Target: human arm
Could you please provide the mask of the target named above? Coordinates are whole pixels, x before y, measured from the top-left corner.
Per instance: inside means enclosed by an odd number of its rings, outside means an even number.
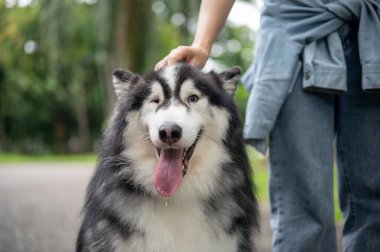
[[[172,50],[166,57],[156,64],[156,70],[183,60],[192,65],[198,68],[202,68],[205,64],[209,56],[213,44],[221,30],[222,29],[235,0],[203,0],[200,7],[197,27],[194,40],[191,46],[180,46]]]

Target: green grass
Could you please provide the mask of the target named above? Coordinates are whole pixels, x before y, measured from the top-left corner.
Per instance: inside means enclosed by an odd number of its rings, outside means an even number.
[[[339,206],[338,189],[338,180],[336,171],[337,171],[336,167],[334,167],[334,205],[335,215],[335,219],[342,222],[344,219],[343,215],[342,214]]]
[[[0,153],[0,163],[14,163],[37,162],[92,162],[96,162],[96,156],[93,154],[86,154],[54,155],[45,154],[41,155],[36,155],[16,154]]]

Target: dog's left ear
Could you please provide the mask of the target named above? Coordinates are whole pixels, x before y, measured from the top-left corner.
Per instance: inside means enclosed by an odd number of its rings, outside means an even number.
[[[122,69],[115,69],[112,76],[112,81],[115,91],[116,94],[119,100],[120,96],[121,97],[126,95],[129,91],[133,83],[132,82],[136,77],[137,76],[132,73],[126,70]]]
[[[240,67],[235,66],[226,70],[223,72],[219,73],[219,76],[223,83],[222,84],[226,92],[232,96],[234,95],[237,87],[240,76],[242,72]]]

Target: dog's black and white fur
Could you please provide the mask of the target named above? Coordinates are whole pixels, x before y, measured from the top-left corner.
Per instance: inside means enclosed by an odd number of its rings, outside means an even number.
[[[77,242],[77,251],[94,251],[190,252],[254,251],[253,236],[258,227],[258,212],[251,179],[252,175],[242,138],[242,124],[233,97],[241,70],[235,67],[221,73],[204,73],[184,63],[180,63],[142,76],[136,75],[124,70],[115,70],[113,79],[118,101],[103,138],[98,167],[89,185],[84,210],[84,219]],[[180,167],[182,176],[177,175]],[[183,163],[177,162],[181,158]]]

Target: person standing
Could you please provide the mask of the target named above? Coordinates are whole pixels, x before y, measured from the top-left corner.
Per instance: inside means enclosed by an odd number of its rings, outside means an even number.
[[[263,8],[260,27],[255,47],[254,61],[242,80],[250,92],[245,123],[245,141],[264,154],[269,142],[271,223],[273,231],[273,251],[308,251],[335,252],[337,248],[334,217],[333,194],[333,177],[334,149],[337,157],[339,185],[339,202],[345,218],[343,233],[343,251],[380,251],[380,91],[380,0],[266,0]],[[156,69],[184,60],[195,67],[202,68],[208,59],[213,44],[224,24],[234,0],[202,0],[196,33],[192,46],[178,46],[156,65]]]

